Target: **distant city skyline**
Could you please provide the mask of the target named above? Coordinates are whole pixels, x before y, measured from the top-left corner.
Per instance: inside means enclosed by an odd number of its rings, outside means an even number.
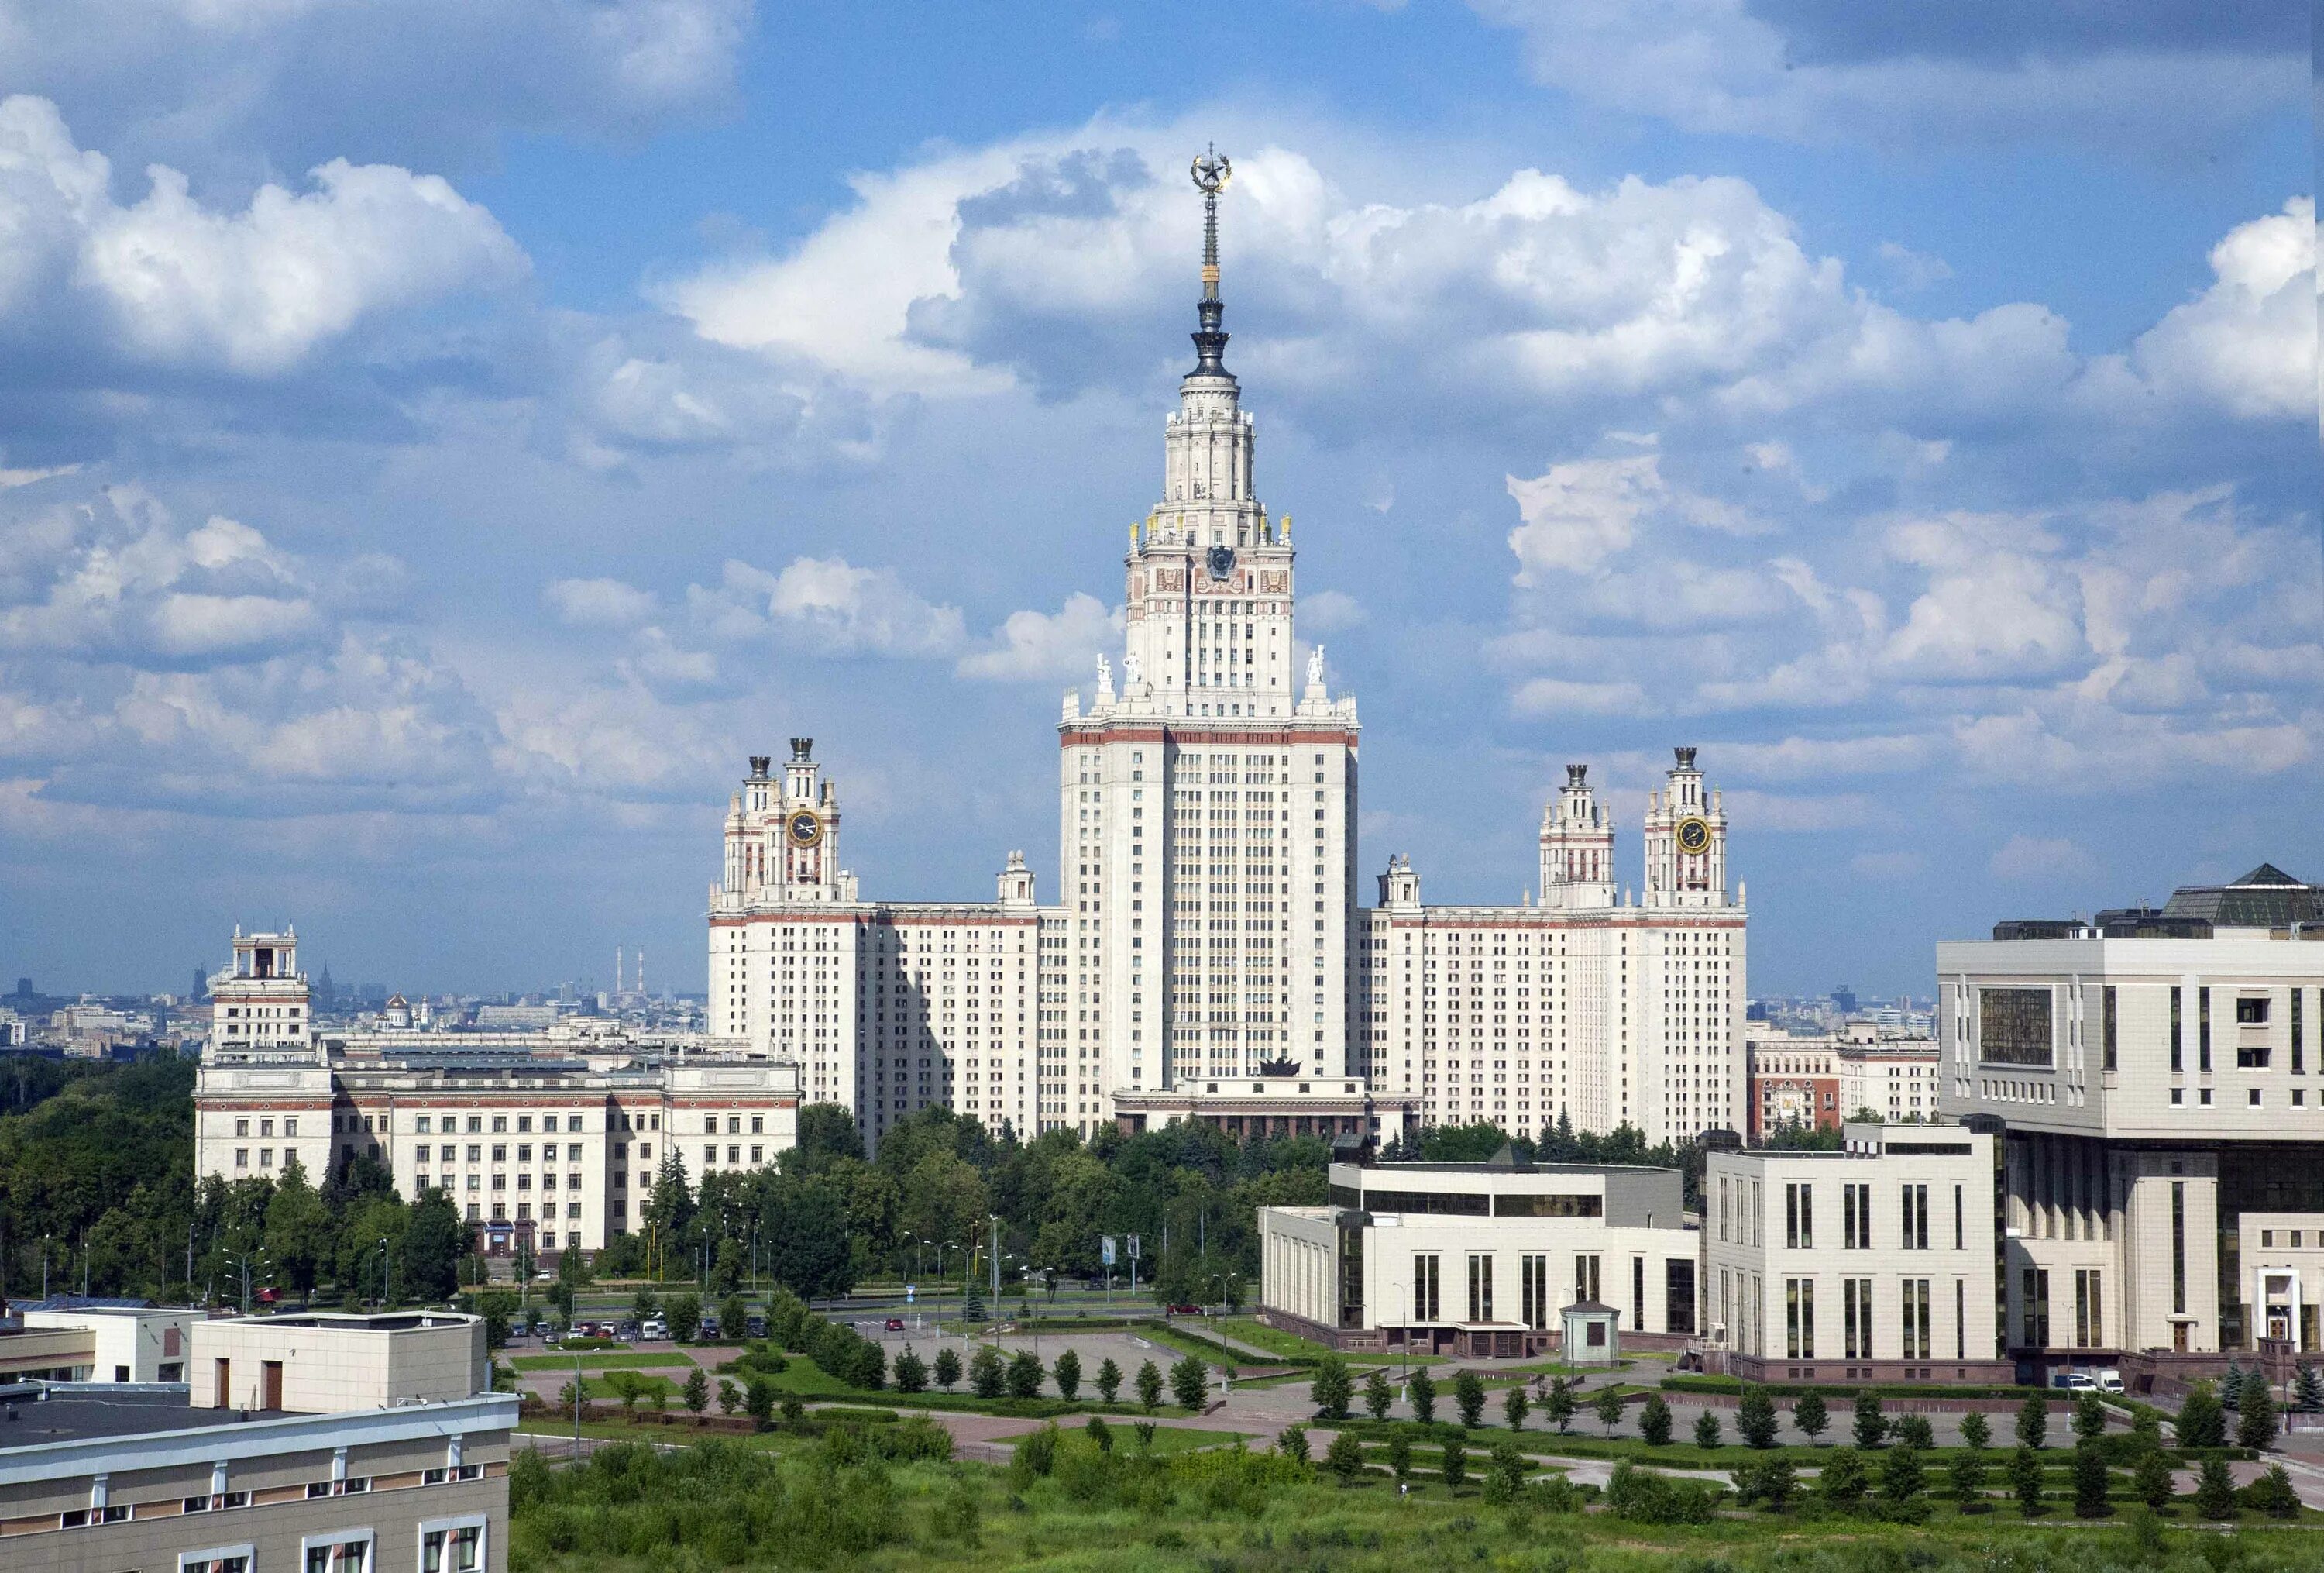
[[[1365,717],[1360,874],[1408,854],[1434,901],[1515,901],[1539,812],[1568,761],[1588,761],[1619,825],[1634,828],[1675,742],[1724,785],[1751,906],[1753,992],[1931,992],[1934,946],[2010,919],[2117,906],[2265,862],[2324,876],[2309,787],[2324,750],[2324,614],[2307,28],[2282,8],[2146,6],[2137,28],[2031,10],[1865,24],[1860,8],[1712,0],[1633,35],[1537,0],[1243,5],[1190,32],[1173,9],[1036,5],[1005,30],[973,14],[883,5],[790,17],[737,0],[625,0],[462,16],[463,72],[439,71],[440,5],[227,10],[95,0],[22,32],[0,120],[0,976],[170,991],[233,924],[295,921],[352,973],[477,993],[516,976],[604,976],[616,942],[645,945],[655,979],[696,989],[715,830],[744,759],[810,734],[849,794],[850,856],[866,888],[978,901],[1018,846],[1049,900],[1052,762],[1019,746],[1120,641],[1122,532],[1148,507],[1194,292],[1186,161],[1213,142],[1235,162],[1222,209],[1234,365],[1261,426],[1263,499],[1298,521],[1303,628]]]

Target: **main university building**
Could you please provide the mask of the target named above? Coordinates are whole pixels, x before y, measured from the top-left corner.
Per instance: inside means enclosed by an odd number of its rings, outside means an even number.
[[[1197,167],[1208,207],[1195,363],[1166,423],[1162,500],[1132,528],[1124,563],[1126,638],[1119,680],[1102,657],[1093,705],[1068,693],[1058,728],[1060,899],[1041,905],[1022,854],[1010,853],[993,903],[866,902],[843,862],[840,793],[802,738],[783,763],[755,756],[724,820],[723,874],[708,899],[709,1032],[800,1066],[802,1097],[853,1107],[870,1140],[910,1111],[942,1103],[998,1133],[1212,1119],[1238,1133],[1393,1136],[1409,1124],[1489,1121],[1526,1132],[1567,1117],[1583,1130],[1634,1125],[1653,1143],[1740,1125],[1746,945],[1742,889],[1728,889],[1726,815],[1685,747],[1644,816],[1644,878],[1635,901],[1617,890],[1614,826],[1580,765],[1571,765],[1539,828],[1538,897],[1515,906],[1425,906],[1409,861],[1390,858],[1373,907],[1360,903],[1356,836],[1360,732],[1354,699],[1327,690],[1320,655],[1294,655],[1295,556],[1289,518],[1270,519],[1257,493],[1255,423],[1227,366],[1215,238],[1220,163]]]

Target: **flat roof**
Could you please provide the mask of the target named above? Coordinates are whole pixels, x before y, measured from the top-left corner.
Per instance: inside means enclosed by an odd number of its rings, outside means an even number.
[[[0,1399],[0,1451],[58,1442],[179,1431],[244,1423],[240,1410],[191,1407],[187,1389],[149,1389],[97,1395],[79,1392]],[[251,1419],[280,1418],[285,1411],[254,1411]]]

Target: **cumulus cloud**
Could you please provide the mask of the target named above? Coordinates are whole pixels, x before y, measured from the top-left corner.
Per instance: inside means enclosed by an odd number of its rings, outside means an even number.
[[[1984,142],[2042,136],[2112,149],[2130,143],[2151,153],[2181,156],[2189,144],[2217,144],[2264,112],[2297,101],[2304,76],[2306,40],[2292,10],[2258,4],[2203,5],[2186,0],[2129,8],[2010,5],[1982,0],[1904,16],[1824,0],[1471,0],[1481,16],[1523,33],[1526,62],[1537,79],[1593,104],[1659,116],[1689,130],[1817,142],[1866,140],[1895,146],[1933,137]]]
[[[1356,597],[1339,589],[1323,589],[1300,596],[1296,615],[1302,631],[1311,634],[1327,634],[1355,627],[1365,620],[1365,610]]]
[[[2317,412],[2319,389],[2315,214],[2312,198],[2288,200],[2282,211],[2237,226],[2209,253],[2216,281],[2198,297],[2174,309],[2136,342],[2131,359],[2150,384],[2205,399],[2246,418],[2313,418]]]
[[[442,179],[389,166],[355,166],[337,158],[311,171],[312,189],[300,194],[267,183],[235,214],[210,209],[193,199],[185,175],[158,164],[149,170],[149,194],[127,208],[113,201],[110,164],[101,153],[78,148],[52,103],[20,94],[0,101],[0,316],[18,338],[45,330],[46,318],[92,316],[107,347],[128,358],[263,375],[281,372],[367,317],[521,276],[527,259],[487,211],[464,199]]]
[[[1084,593],[1075,593],[1054,615],[1028,610],[1011,613],[985,646],[963,655],[955,665],[960,676],[984,680],[1055,680],[1074,681],[1092,676],[1097,654],[1117,647],[1123,621],[1119,608],[1110,613],[1099,600]]]
[[[569,578],[552,581],[544,590],[542,597],[561,621],[569,625],[628,627],[643,622],[654,615],[659,603],[650,593],[616,579],[602,578],[589,579]]]

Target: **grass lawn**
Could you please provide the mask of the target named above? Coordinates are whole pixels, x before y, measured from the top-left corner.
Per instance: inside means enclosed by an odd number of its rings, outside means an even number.
[[[683,1352],[644,1353],[623,1351],[582,1351],[577,1357],[585,1371],[627,1368],[684,1366],[691,1363]],[[504,1362],[520,1371],[572,1371],[576,1356],[549,1354],[545,1355],[521,1355],[506,1358]]]
[[[1209,1327],[1231,1339],[1255,1349],[1294,1358],[1315,1358],[1333,1352],[1328,1346],[1266,1325],[1250,1316],[1214,1319]]]
[[[786,1365],[783,1371],[768,1374],[763,1378],[780,1390],[808,1397],[868,1397],[876,1400],[878,1394],[867,1394],[822,1370],[811,1357],[797,1354],[785,1355]],[[722,1370],[717,1374],[744,1387],[754,1373],[739,1368]],[[927,1356],[933,1361],[932,1350]]]

